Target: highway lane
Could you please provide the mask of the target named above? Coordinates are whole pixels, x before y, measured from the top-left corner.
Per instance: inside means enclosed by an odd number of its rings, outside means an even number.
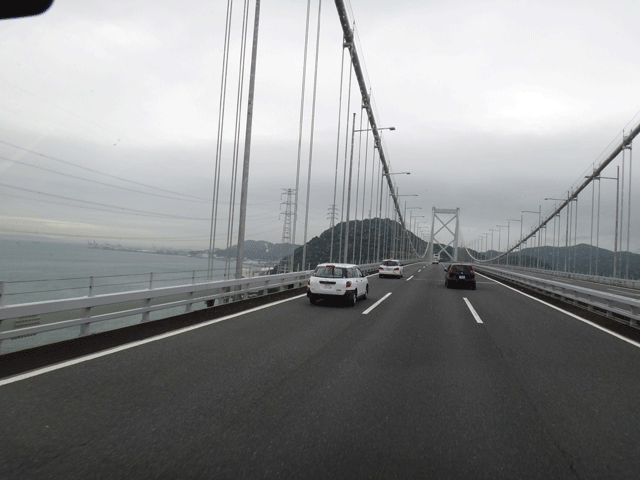
[[[146,478],[398,477],[483,478],[636,478],[640,471],[637,438],[639,431],[637,408],[640,349],[487,279],[479,279],[477,291],[444,289],[442,266],[407,265],[404,280],[370,278],[372,295],[355,307],[313,306],[303,297],[202,328],[18,382],[0,386],[0,407],[3,413],[0,441],[0,478],[84,477],[101,478],[136,476]],[[391,295],[366,315],[361,314],[390,291]],[[463,298],[471,303],[484,323],[477,322]]]

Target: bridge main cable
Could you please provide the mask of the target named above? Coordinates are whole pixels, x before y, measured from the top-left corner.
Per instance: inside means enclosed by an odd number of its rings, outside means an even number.
[[[495,257],[489,260],[494,260],[503,256],[515,250],[526,241],[536,235],[539,230],[543,228],[572,201],[595,179],[599,177],[601,173],[624,149],[630,145],[634,139],[640,132],[640,123],[638,123],[627,136],[623,136],[622,140],[618,145],[598,166],[594,168],[591,174],[586,176],[582,183],[574,190],[568,192],[567,198],[557,207],[554,210],[547,218],[541,220],[538,226],[517,242],[510,248],[502,254]]]
[[[344,46],[349,48],[352,63],[361,93],[363,106],[367,113],[368,118],[374,138],[375,146],[378,150],[383,170],[383,176],[386,178],[399,220],[403,228],[406,229],[405,223],[399,203],[398,197],[389,174],[390,173],[388,164],[381,140],[373,110],[370,101],[370,97],[354,40],[354,34],[349,22],[347,11],[343,0],[335,0],[335,2],[344,36]]]

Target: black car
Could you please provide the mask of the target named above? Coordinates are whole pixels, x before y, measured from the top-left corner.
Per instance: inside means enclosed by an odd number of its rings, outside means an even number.
[[[456,264],[451,264],[445,267],[445,285],[448,289],[453,286],[461,286],[475,290],[476,288],[476,278],[473,266],[460,263]]]

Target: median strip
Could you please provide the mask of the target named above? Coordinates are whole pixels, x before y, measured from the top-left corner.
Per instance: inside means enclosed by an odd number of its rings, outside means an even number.
[[[365,314],[365,315],[369,313],[387,298],[391,295],[391,292],[389,292],[383,297],[370,307],[362,313]]]
[[[466,297],[463,297],[464,300],[472,314],[477,322],[477,323],[481,324],[483,323],[481,319],[469,301]]]

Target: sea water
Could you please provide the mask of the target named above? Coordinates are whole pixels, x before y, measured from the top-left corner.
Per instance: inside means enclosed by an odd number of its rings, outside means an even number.
[[[148,252],[115,250],[92,248],[85,244],[72,244],[43,241],[29,241],[0,239],[0,282],[4,283],[3,302],[4,306],[65,298],[89,296],[89,285],[93,283],[92,294],[96,295],[158,287],[206,282],[208,278],[208,259],[183,255],[171,255]],[[0,354],[54,341],[58,341],[79,336],[80,326],[39,334],[34,336],[0,342]],[[91,332],[95,333],[140,322],[141,315],[91,324]],[[225,278],[225,261],[215,259],[212,280],[221,280]],[[235,268],[234,262],[230,267],[232,276]]]
[[[51,242],[30,242],[0,239],[0,281],[4,282],[4,305],[86,296],[90,286],[90,277],[94,277],[94,294],[100,294],[148,288],[153,274],[153,287],[192,284],[195,271],[196,283],[207,280],[208,259],[188,256],[92,248],[82,244],[70,244]],[[224,279],[225,260],[214,260],[213,280]]]

